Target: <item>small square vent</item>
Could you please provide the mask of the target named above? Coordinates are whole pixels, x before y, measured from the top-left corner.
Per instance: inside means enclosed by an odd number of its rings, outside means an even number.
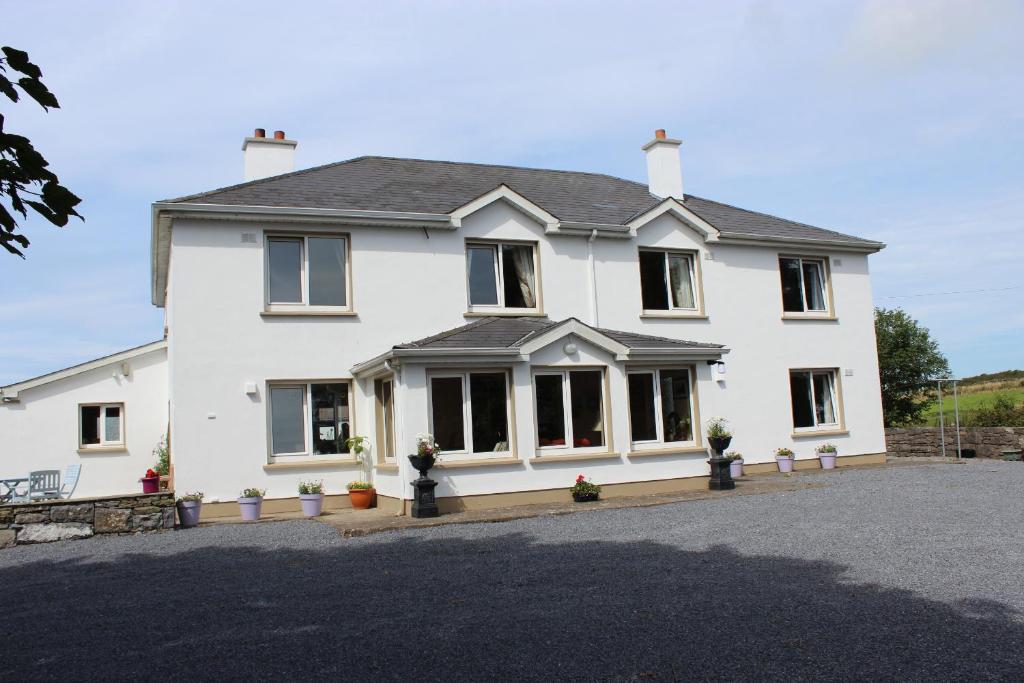
[[[241,233],[241,243],[246,244],[256,244],[257,242],[255,233]]]
[[[843,265],[842,264],[842,259],[838,258],[834,258],[836,259],[833,259],[833,264],[838,267]]]

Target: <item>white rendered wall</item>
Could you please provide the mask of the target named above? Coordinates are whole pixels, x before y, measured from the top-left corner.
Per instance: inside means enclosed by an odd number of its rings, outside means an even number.
[[[538,241],[544,312],[554,321],[573,316],[590,323],[586,238],[544,235],[543,228],[509,206],[498,202],[470,216],[457,231],[353,227],[334,228],[351,236],[354,317],[263,317],[263,230],[315,231],[311,227],[176,219],[174,223],[169,301],[173,443],[178,490],[202,489],[210,500],[231,500],[245,487],[267,488],[269,497],[294,496],[299,479],[324,478],[330,493],[344,493],[344,483],[359,476],[356,466],[324,468],[312,463],[304,470],[264,468],[268,461],[266,381],[274,380],[348,379],[353,365],[381,354],[392,346],[466,324],[465,241],[471,237]],[[641,319],[637,250],[639,245],[707,250],[702,238],[671,216],[664,216],[641,229],[637,240],[599,238],[595,243],[600,326],[728,345],[726,383],[715,382],[707,365],[698,366],[701,422],[716,414],[729,418],[737,435],[733,446],[746,454],[748,462],[770,462],[772,449],[788,445],[802,458],[813,457],[813,446],[828,439],[846,455],[884,452],[867,257],[839,253],[831,268],[838,321],[782,321],[777,249],[713,245],[714,260],[701,260],[707,320]],[[445,470],[438,495],[486,493],[559,487],[578,471],[586,470],[597,482],[640,481],[706,473],[705,455],[643,458]],[[853,370],[853,377],[841,376],[848,436],[792,438],[788,369],[797,367],[835,367]],[[417,431],[426,431],[426,399],[421,372],[408,365],[395,387],[399,454],[411,452]],[[532,390],[527,366],[516,367],[516,414],[521,458],[533,456]],[[621,368],[609,369],[616,452],[628,451],[628,426]],[[356,382],[352,433],[375,437],[373,403],[366,390],[373,384]],[[401,456],[399,472],[377,472],[374,480],[383,495],[408,495],[410,469]],[[256,398],[244,394],[245,382],[255,382],[261,390]],[[257,233],[256,245],[242,244],[241,233]]]
[[[140,477],[157,462],[153,450],[167,429],[167,352],[162,348],[128,360],[131,369],[127,377],[114,376],[121,364],[106,366],[20,392],[18,401],[0,403],[0,478],[26,476],[29,471],[55,469],[63,472],[68,464],[82,464],[80,479],[74,494],[75,498],[141,492]],[[113,452],[79,452],[78,406],[83,403],[124,403],[125,449]]]

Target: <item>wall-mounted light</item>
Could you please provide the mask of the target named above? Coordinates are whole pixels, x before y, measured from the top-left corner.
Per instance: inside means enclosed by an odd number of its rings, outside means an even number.
[[[707,362],[709,366],[713,366],[716,381],[721,382],[725,382],[726,370],[726,366],[723,360],[709,360]]]
[[[577,353],[578,349],[577,345],[574,342],[570,341],[563,344],[563,350],[566,355],[573,355]]]

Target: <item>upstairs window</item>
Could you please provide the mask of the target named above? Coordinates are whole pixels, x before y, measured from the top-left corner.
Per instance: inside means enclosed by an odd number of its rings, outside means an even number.
[[[790,377],[793,425],[795,429],[810,429],[826,427],[837,427],[839,423],[836,394],[836,370],[802,370],[790,372]]]
[[[469,243],[467,247],[467,279],[470,311],[484,311],[496,309],[513,309],[517,311],[537,311],[539,300],[536,279],[536,249],[534,245],[513,243]]]
[[[694,441],[690,370],[684,368],[637,371],[628,372],[628,390],[631,438],[633,444],[666,444],[689,443]]]
[[[508,373],[504,371],[490,372],[466,372],[433,374],[430,381],[430,414],[431,432],[444,453],[480,454],[491,453],[506,455],[509,450],[509,408]]]
[[[349,450],[346,440],[350,437],[349,382],[281,384],[270,385],[271,451],[273,455],[324,455],[347,454]]]
[[[640,250],[639,255],[641,282],[642,306],[645,311],[694,311],[698,309],[695,285],[694,254],[689,253],[648,250]]]
[[[269,236],[267,240],[266,279],[266,298],[269,309],[282,309],[300,307],[331,309],[345,309],[349,307],[348,251],[347,238],[340,236]]]
[[[83,405],[79,406],[80,416],[80,449],[101,448],[119,446],[124,445],[124,431],[123,427],[124,413],[124,404],[103,404]]]
[[[547,371],[535,373],[534,381],[538,435],[538,444],[541,449],[552,448],[582,448],[601,447],[605,445],[603,374],[602,370],[574,370],[570,371]]]
[[[828,312],[827,299],[827,284],[825,260],[820,258],[779,257],[784,312],[789,313],[824,313]]]

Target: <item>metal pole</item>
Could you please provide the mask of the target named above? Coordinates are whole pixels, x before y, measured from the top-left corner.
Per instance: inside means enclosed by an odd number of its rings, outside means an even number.
[[[957,453],[957,459],[959,460],[961,456],[961,449],[960,426],[958,403],[957,381],[954,379],[952,383],[953,387],[954,409],[955,413],[956,429]]]
[[[942,380],[936,380],[937,382],[938,405],[941,446],[942,457],[946,458],[946,451],[944,427],[944,417],[941,384]]]

